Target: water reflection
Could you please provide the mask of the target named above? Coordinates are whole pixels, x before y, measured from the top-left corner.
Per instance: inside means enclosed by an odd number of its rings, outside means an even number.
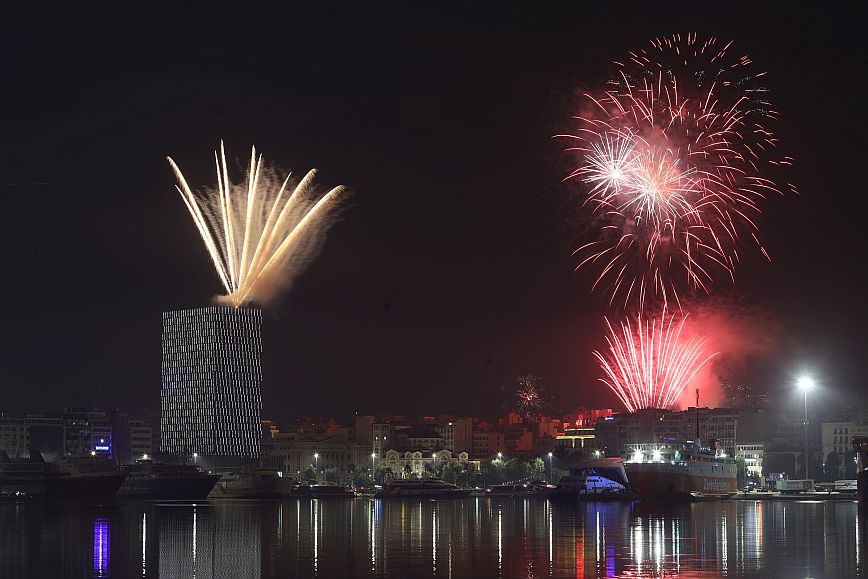
[[[451,501],[382,501],[359,499],[268,502],[246,501],[191,504],[121,503],[99,505],[34,502],[0,504],[0,577],[39,576],[242,578],[379,576],[448,577],[558,577],[767,576],[789,574],[796,576],[853,576],[863,572],[865,521],[859,519],[854,502],[825,503],[728,501],[672,506],[478,499]]]
[[[104,517],[98,517],[94,519],[93,528],[93,572],[95,577],[110,577],[110,542],[109,525],[108,520]]]

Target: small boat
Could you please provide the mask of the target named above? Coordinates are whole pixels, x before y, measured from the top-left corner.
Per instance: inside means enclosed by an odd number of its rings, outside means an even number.
[[[221,475],[213,475],[194,465],[181,465],[156,463],[150,460],[139,460],[136,464],[123,467],[127,477],[117,495],[122,498],[145,499],[180,500],[205,500],[219,479]]]
[[[581,500],[599,501],[604,500],[630,500],[634,497],[630,491],[622,459],[596,459],[583,462],[570,470],[570,475],[562,477],[557,484],[556,497],[561,498],[577,498]]]
[[[310,485],[298,484],[292,487],[290,494],[291,497],[300,498],[322,499],[331,498],[353,498],[357,495],[353,489],[337,485],[324,485],[314,484]]]
[[[235,471],[223,474],[213,489],[210,496],[214,497],[239,498],[278,498],[288,495],[291,491],[293,482],[291,478],[283,478],[276,469],[260,468],[248,469],[250,470]]]
[[[395,479],[385,482],[382,489],[377,492],[375,498],[409,497],[418,498],[463,498],[469,496],[471,489],[462,489],[453,484],[434,478],[426,478],[422,479]]]

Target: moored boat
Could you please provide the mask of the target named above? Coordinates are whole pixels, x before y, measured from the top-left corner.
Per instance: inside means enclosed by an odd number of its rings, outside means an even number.
[[[313,498],[317,499],[336,498],[352,498],[357,495],[353,489],[337,485],[299,484],[292,487],[290,496],[298,498]]]
[[[578,498],[584,500],[631,500],[633,494],[628,490],[629,485],[624,467],[623,460],[619,458],[601,458],[584,461],[570,469],[570,474],[561,478],[558,483],[555,495],[559,498]]]
[[[212,490],[219,479],[221,475],[211,475],[198,466],[188,465],[162,464],[148,460],[144,460],[123,468],[127,476],[117,495],[123,498],[146,499],[179,500],[201,500],[206,498]]]
[[[69,459],[63,462],[46,464],[45,473],[45,497],[50,498],[70,499],[93,498],[110,498],[116,495],[126,477],[126,473],[119,471],[114,464],[106,460],[91,457]]]
[[[735,460],[729,457],[718,455],[713,450],[685,445],[654,447],[649,460],[642,451],[636,451],[630,459],[626,461],[625,468],[632,489],[641,499],[686,499],[706,496],[715,497],[729,496],[737,491],[737,470]]]
[[[278,498],[288,495],[291,491],[293,482],[291,478],[283,478],[276,469],[255,468],[241,471],[235,471],[223,474],[214,487],[210,496],[215,497],[238,498]]]
[[[375,496],[379,498],[409,497],[416,498],[461,498],[469,496],[471,489],[462,489],[453,484],[434,478],[425,478],[423,479],[394,479],[386,482]]]
[[[485,496],[496,498],[548,498],[556,491],[556,487],[544,481],[529,481],[531,482],[520,484],[508,484],[494,485],[485,491]]]

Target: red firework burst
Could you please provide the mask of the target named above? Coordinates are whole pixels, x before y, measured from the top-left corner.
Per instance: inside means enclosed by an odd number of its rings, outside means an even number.
[[[604,353],[595,351],[594,355],[600,363],[605,377],[600,379],[614,392],[630,412],[648,408],[672,408],[689,382],[697,373],[716,353],[708,353],[704,339],[699,336],[687,336],[684,327],[687,315],[667,315],[665,309],[659,318],[645,318],[639,313],[633,326],[629,321],[621,323],[620,328],[615,328],[609,320],[605,319],[609,332],[607,337],[608,351]]]
[[[790,158],[774,158],[777,140],[767,126],[777,115],[767,101],[767,91],[760,82],[765,73],[751,71],[751,58],[730,56],[730,43],[722,46],[713,38],[701,42],[695,34],[653,40],[649,49],[633,53],[619,66],[618,74],[599,95],[588,95],[592,111],[576,118],[581,122],[576,135],[560,135],[577,141],[569,150],[580,153],[580,165],[567,177],[578,179],[591,187],[586,202],[601,222],[598,238],[576,249],[580,267],[595,266],[599,272],[594,288],[606,287],[610,303],[628,308],[635,302],[640,313],[649,297],[680,304],[679,294],[685,290],[709,292],[710,283],[721,277],[732,279],[745,240],[767,255],[758,238],[756,219],[761,212],[760,204],[769,192],[780,193],[781,188],[762,174],[768,164],[790,164]]]
[[[542,383],[541,379],[531,374],[519,377],[518,382],[518,387],[514,394],[514,401],[516,411],[525,418],[528,418],[542,414],[548,406],[548,398]]]

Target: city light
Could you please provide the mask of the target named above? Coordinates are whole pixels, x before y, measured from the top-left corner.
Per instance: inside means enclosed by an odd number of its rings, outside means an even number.
[[[797,386],[804,392],[804,423],[805,445],[804,461],[805,471],[805,478],[809,479],[809,447],[808,424],[808,410],[807,397],[808,391],[814,387],[814,381],[810,376],[802,375],[797,381]]]

